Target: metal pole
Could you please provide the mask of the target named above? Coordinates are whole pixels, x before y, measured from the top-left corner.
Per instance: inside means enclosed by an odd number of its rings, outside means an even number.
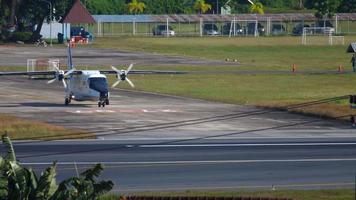
[[[50,46],[52,47],[53,46],[52,35],[52,19],[53,9],[52,4],[53,3],[49,2],[50,6]]]
[[[166,23],[166,34],[167,36],[165,37],[169,37],[169,20],[167,16]]]
[[[204,36],[203,35],[203,29],[202,31],[203,25],[203,20],[204,19],[200,18],[200,37]]]
[[[50,1],[42,0],[40,1],[42,1],[49,4],[50,8],[50,46],[52,46],[52,14],[53,10],[52,3]]]
[[[338,15],[336,15],[335,18],[335,34],[336,34],[340,33],[338,31]]]

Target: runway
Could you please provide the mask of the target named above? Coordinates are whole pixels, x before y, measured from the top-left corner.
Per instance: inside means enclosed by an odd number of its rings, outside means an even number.
[[[102,178],[112,180],[116,183],[115,190],[127,193],[138,191],[184,190],[195,189],[271,189],[273,185],[277,190],[289,188],[298,189],[341,188],[353,186],[356,162],[356,138],[332,139],[314,139],[310,140],[296,139],[276,139],[272,140],[256,139],[212,140],[204,140],[184,143],[164,144],[170,140],[150,141],[96,141],[44,142],[16,143],[15,148],[19,159],[25,164],[31,166],[35,169],[42,170],[54,160],[59,161],[58,173],[60,178],[76,175],[76,167],[79,172],[98,162],[104,163],[105,169]]]
[[[106,168],[102,178],[114,180],[115,190],[125,192],[163,190],[210,189],[269,189],[274,185],[277,189],[286,188],[294,188],[298,189],[352,187],[354,178],[356,159],[356,135],[349,123],[337,120],[323,119],[273,110],[204,101],[200,100],[148,93],[115,89],[111,91],[111,105],[104,108],[98,108],[95,102],[75,102],[67,107],[63,105],[64,94],[60,84],[47,85],[44,81],[13,77],[0,79],[0,112],[21,117],[43,121],[63,126],[68,128],[83,129],[96,135],[98,140],[36,142],[31,140],[14,143],[19,161],[40,171],[56,159],[59,163],[58,172],[59,180],[74,174],[97,162],[105,163]]]

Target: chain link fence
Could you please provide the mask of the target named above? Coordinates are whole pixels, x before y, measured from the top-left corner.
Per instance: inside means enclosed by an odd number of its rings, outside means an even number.
[[[97,24],[87,25],[87,29],[97,37],[126,36],[161,36],[165,37],[176,36],[209,36],[232,37],[247,37],[293,35],[302,35],[304,27],[332,27],[334,35],[341,35],[356,34],[356,13],[342,13],[336,14],[333,18],[319,21],[315,18],[314,14],[309,14],[272,14],[260,15],[252,14],[230,15],[94,15]]]

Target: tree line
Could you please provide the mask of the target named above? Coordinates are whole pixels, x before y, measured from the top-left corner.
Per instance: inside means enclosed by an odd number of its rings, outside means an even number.
[[[264,6],[266,10],[273,10],[277,9],[278,12],[282,12],[285,10],[296,11],[306,9],[318,10],[319,4],[335,5],[335,12],[344,12],[348,13],[352,12],[356,12],[356,0],[251,0],[256,3],[259,2]],[[199,12],[193,7],[199,0],[136,0],[136,1],[145,5],[144,10],[140,13],[145,14],[194,14]],[[89,11],[93,14],[130,14],[127,5],[133,1],[131,0],[82,0],[86,5]],[[205,0],[204,2],[213,7],[207,12],[212,13],[221,12],[215,8],[218,7],[229,6],[233,14],[240,13],[250,13],[250,4],[248,0]]]
[[[87,7],[91,14],[106,14],[110,15],[131,14],[188,14],[219,13],[221,7],[230,8],[232,13],[258,13],[262,14],[274,9],[280,12],[304,10],[306,9],[315,12],[316,16],[320,18],[330,17],[337,12],[356,12],[356,0],[252,0],[254,4],[250,4],[249,0],[80,0]],[[0,40],[7,40],[11,38],[17,39],[17,37],[25,38],[25,40],[34,41],[38,39],[43,22],[50,19],[51,5],[52,7],[52,20],[60,20],[70,9],[76,0],[0,0]],[[19,32],[19,34],[13,36],[13,32]],[[22,33],[27,31],[27,35]]]

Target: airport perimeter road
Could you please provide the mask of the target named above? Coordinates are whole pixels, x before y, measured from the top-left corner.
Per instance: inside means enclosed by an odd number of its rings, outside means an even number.
[[[74,66],[107,66],[109,70],[111,65],[118,66],[129,65],[131,62],[138,66],[211,66],[209,65],[218,66],[228,65],[231,66],[237,66],[238,64],[229,62],[190,58],[177,56],[168,56],[157,54],[137,52],[109,49],[85,48],[76,48],[72,50]],[[27,59],[59,59],[62,64],[67,63],[67,51],[63,44],[63,48],[42,48],[34,47],[4,46],[0,47],[0,66],[26,66]]]
[[[271,189],[273,184],[278,189],[294,188],[301,189],[352,187],[356,168],[356,138],[332,139],[310,139],[275,139],[271,140],[259,139],[219,140],[204,140],[180,143],[172,143],[168,140],[164,141],[105,141],[101,140],[83,141],[65,141],[15,143],[17,158],[26,165],[33,167],[37,171],[42,170],[54,160],[59,161],[58,172],[58,179],[76,175],[76,167],[79,173],[91,165],[100,162],[105,164],[105,169],[102,178],[113,180],[115,184],[115,190],[122,192],[168,190],[203,189]]]

